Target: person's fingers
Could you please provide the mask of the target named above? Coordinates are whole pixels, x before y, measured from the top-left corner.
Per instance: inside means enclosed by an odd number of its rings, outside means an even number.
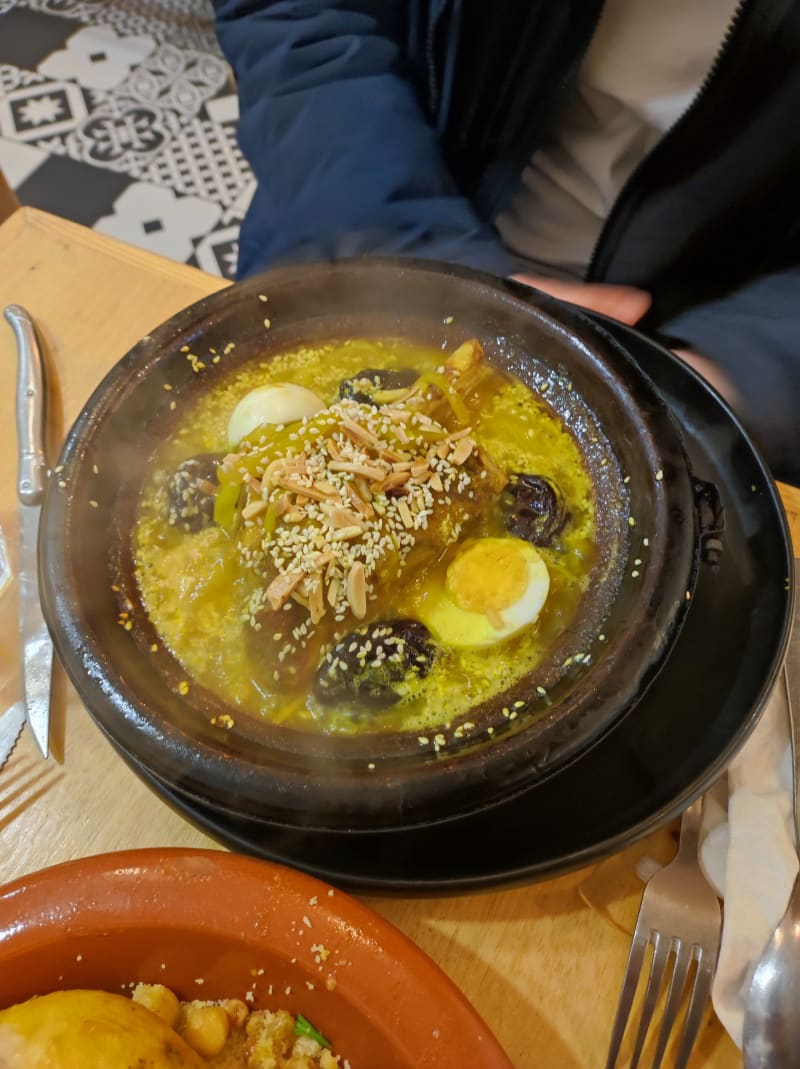
[[[734,409],[741,410],[742,399],[737,388],[733,382],[721,368],[710,359],[692,350],[686,349],[675,349],[675,354],[692,367],[712,385],[728,402]]]
[[[531,275],[520,274],[513,276],[516,280],[538,289],[558,299],[570,302],[609,316],[630,325],[635,324],[646,313],[652,301],[651,294],[633,287],[595,283],[572,282]]]

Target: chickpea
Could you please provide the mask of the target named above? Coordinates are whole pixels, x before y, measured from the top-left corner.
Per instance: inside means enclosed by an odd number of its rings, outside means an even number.
[[[192,1003],[186,1005],[182,1035],[187,1044],[203,1057],[211,1058],[221,1051],[228,1037],[230,1026],[230,1019],[223,1007],[218,1005],[200,1005]]]
[[[162,1019],[169,1027],[174,1028],[179,1020],[181,1011],[179,1000],[171,990],[163,985],[138,983],[133,992],[132,999],[143,1006]]]
[[[250,1009],[244,1002],[238,999],[224,999],[221,1003],[227,1014],[233,1027],[238,1029],[243,1027],[250,1014]]]

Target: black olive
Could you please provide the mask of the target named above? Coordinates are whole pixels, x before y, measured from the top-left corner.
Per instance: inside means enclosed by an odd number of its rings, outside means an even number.
[[[223,458],[221,454],[198,454],[183,461],[167,479],[167,521],[172,526],[177,526],[188,532],[196,532],[213,523],[214,500],[218,485],[217,469]]]
[[[425,678],[435,660],[435,652],[428,629],[418,621],[403,619],[375,621],[351,631],[325,655],[317,671],[314,682],[314,692],[319,701],[327,704],[348,701],[364,708],[377,709],[389,707],[401,699],[395,687],[413,677]]]
[[[412,386],[419,376],[418,372],[411,368],[385,369],[364,368],[350,378],[342,380],[339,387],[339,399],[351,399],[360,403],[376,405],[387,403],[391,398],[380,399],[377,395],[384,391],[404,390]]]
[[[559,488],[541,475],[513,474],[501,497],[501,505],[506,529],[513,535],[537,546],[547,547],[551,545],[564,528],[570,517]]]

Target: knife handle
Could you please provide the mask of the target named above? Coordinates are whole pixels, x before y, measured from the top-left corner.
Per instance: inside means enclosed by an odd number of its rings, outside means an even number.
[[[36,505],[41,502],[45,489],[47,474],[47,463],[45,453],[45,379],[44,362],[32,318],[25,309],[17,305],[11,305],[5,308],[4,314],[16,336],[18,351],[18,370],[16,404],[18,447],[18,497],[24,505]]]

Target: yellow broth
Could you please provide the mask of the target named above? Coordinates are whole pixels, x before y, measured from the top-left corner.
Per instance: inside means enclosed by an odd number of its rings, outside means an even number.
[[[356,625],[374,620],[416,617],[423,602],[444,588],[446,568],[466,539],[505,535],[498,494],[475,482],[475,497],[463,501],[470,513],[456,542],[415,545],[402,565],[389,559],[377,577],[375,595],[363,620],[326,614],[306,638],[293,680],[273,684],[278,673],[270,627],[281,635],[281,609],[261,627],[262,645],[248,608],[265,583],[242,558],[242,546],[259,546],[267,537],[263,516],[231,533],[216,524],[192,533],[167,523],[165,480],[180,462],[199,453],[226,453],[226,428],[237,402],[252,389],[273,382],[291,382],[315,391],[327,405],[337,400],[340,380],[354,376],[363,368],[411,368],[436,380],[444,358],[441,351],[400,340],[357,339],[288,353],[224,373],[183,412],[173,434],[156,455],[141,499],[134,540],[136,574],[144,605],[159,636],[192,679],[244,714],[301,729],[333,733],[381,730],[431,732],[498,694],[533,669],[576,618],[597,555],[595,503],[592,482],[579,447],[556,413],[519,380],[483,364],[476,385],[462,394],[472,438],[507,475],[516,472],[541,474],[560,487],[571,518],[552,546],[538,549],[550,574],[549,596],[537,621],[514,636],[493,645],[473,648],[440,647],[429,674],[403,688],[401,701],[387,709],[354,715],[350,707],[320,704],[310,686],[321,655]],[[268,459],[286,452],[293,425],[254,435],[251,445]],[[436,412],[448,432],[462,426],[452,406],[442,401]],[[223,489],[227,477],[224,468],[219,476]]]

